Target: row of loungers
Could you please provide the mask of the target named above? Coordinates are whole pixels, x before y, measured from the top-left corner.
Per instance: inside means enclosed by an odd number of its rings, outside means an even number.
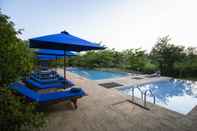
[[[29,78],[42,84],[44,84],[55,83],[60,82],[64,83],[64,81],[66,85],[70,86],[74,86],[74,83],[71,81],[66,79],[66,81],[63,77],[59,76],[55,77],[57,78],[51,79],[40,79],[34,76],[32,76]]]
[[[36,72],[32,73],[29,77],[24,80],[23,79],[23,83],[19,82],[12,83],[10,86],[10,88],[15,90],[19,93],[27,98],[28,98],[28,100],[36,102],[40,104],[47,103],[52,103],[64,100],[70,100],[73,104],[76,109],[77,107],[77,99],[81,97],[86,95],[84,91],[80,88],[76,88],[64,89],[66,88],[74,86],[74,85],[75,84],[68,80],[66,80],[62,77],[57,74],[58,73],[50,70],[46,70],[43,72],[44,71]],[[45,89],[43,90],[50,89],[51,88],[61,88],[64,90],[53,92],[43,94],[33,90],[34,89],[38,90],[39,89]],[[34,88],[29,88],[29,87],[33,87]]]
[[[42,84],[35,81],[31,79],[24,80],[24,82],[29,86],[35,87],[39,89],[43,89],[56,88],[64,88],[64,84],[62,83],[56,83]]]
[[[39,93],[27,87],[23,84],[19,82],[15,82],[10,85],[10,88],[15,90],[19,93],[23,95],[29,99],[29,100],[34,101],[41,104],[44,103],[54,102],[65,100],[69,100],[73,103],[75,110],[78,106],[77,105],[77,99],[86,95],[86,93],[80,88],[70,88],[72,89],[57,92],[53,92],[44,94]]]
[[[62,77],[57,74],[57,72],[49,70],[47,70],[45,71],[44,72],[45,77],[44,78],[41,72],[43,71],[37,72],[35,72],[30,75],[30,77],[25,79],[24,82],[24,83],[28,85],[26,86],[34,87],[38,89],[42,89],[57,88],[63,88],[70,87],[74,86],[74,83],[70,82],[72,81],[66,80]]]
[[[45,78],[49,79],[47,78],[53,78],[51,79],[56,78],[60,75],[57,74],[57,72],[51,70],[47,70],[45,71],[38,71],[40,72],[36,71],[34,72],[30,75],[38,78],[40,79]]]
[[[49,83],[60,82],[64,82],[64,78],[59,76],[57,76],[52,79],[47,78],[43,79],[41,79],[35,76],[36,75],[32,75],[31,74],[30,79],[32,79],[40,83],[44,83],[42,84]]]

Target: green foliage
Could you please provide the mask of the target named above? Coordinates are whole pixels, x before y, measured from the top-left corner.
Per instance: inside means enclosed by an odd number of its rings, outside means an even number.
[[[169,36],[165,36],[165,37],[160,38],[155,46],[151,52],[151,57],[154,62],[157,63],[158,66],[163,76],[164,75],[178,77],[197,77],[197,52],[196,48],[194,48],[190,47],[186,49],[184,47],[180,46],[176,46],[170,43],[171,38],[170,40]]]
[[[124,51],[123,52],[124,56],[125,56],[124,58],[126,59],[126,63],[125,68],[128,69],[140,71],[142,71],[146,63],[145,58],[145,51],[140,49],[129,49]]]
[[[7,87],[12,82],[14,82],[21,78],[29,72],[30,72],[33,67],[33,54],[29,48],[28,49],[27,44],[17,37],[18,33],[20,33],[20,30],[19,32],[15,31],[13,22],[10,21],[8,17],[0,12],[0,130],[3,131],[8,131],[29,130],[32,128],[37,128],[41,127],[44,123],[44,118],[42,113],[35,110],[36,106],[32,103],[23,101],[25,99],[21,97],[13,94]]]
[[[14,25],[10,20],[9,22],[9,17],[0,13],[0,58],[0,86],[5,86],[14,81],[20,78],[20,76],[22,76],[29,72],[33,67],[33,58],[32,60],[33,54],[27,46],[22,40],[17,37],[18,32],[16,32],[13,26]]]
[[[149,74],[154,73],[159,70],[157,65],[152,63],[151,62],[150,60],[146,60],[146,62],[143,68],[142,72],[144,73],[148,73]]]
[[[34,103],[26,102],[25,99],[19,96],[13,94],[9,89],[0,87],[0,92],[0,125],[1,131],[12,131],[29,130],[36,127],[40,127],[40,126],[45,124],[44,115],[43,113],[39,112],[37,112],[35,108],[36,106]]]
[[[155,46],[152,50],[151,53],[152,59],[158,63],[159,67],[160,70],[163,75],[170,75],[170,76],[174,75],[174,64],[179,61],[181,61],[181,60],[184,55],[183,51],[184,49],[184,47],[178,46],[176,46],[170,43],[171,38],[170,40],[169,36],[165,36],[165,37],[160,38]]]
[[[145,73],[153,73],[159,70],[161,71],[162,75],[180,77],[197,77],[197,52],[196,48],[191,48],[191,47],[186,49],[182,46],[177,46],[173,44],[171,44],[171,40],[168,35],[159,39],[154,47],[150,53],[151,54],[146,54],[145,50],[139,49],[129,49],[122,51],[118,52],[113,49],[108,49],[100,51],[91,51],[69,59],[69,66],[74,66],[90,68],[112,68],[126,70],[130,70],[139,71]]]
[[[123,51],[119,52],[114,50],[115,49],[105,49],[107,50],[97,51],[90,51],[86,53],[79,56],[74,57],[69,59],[69,66],[74,66],[90,68],[113,68],[125,70],[132,70],[139,71],[147,73],[151,73],[156,71],[158,69],[156,65],[150,62],[152,61],[149,59],[147,54],[145,54],[145,51],[140,49],[130,49]]]
[[[121,66],[123,58],[122,59],[123,55],[122,54],[114,50],[111,50],[107,49],[109,50],[95,51],[90,51],[80,56],[77,56],[69,59],[69,62],[71,66],[76,66],[92,68],[98,68],[102,67],[106,68],[110,67],[114,68],[112,67],[117,67]]]
[[[185,55],[182,59],[182,61],[178,62],[175,63],[175,70],[178,77],[197,77],[197,49],[195,48],[187,48],[185,51]]]

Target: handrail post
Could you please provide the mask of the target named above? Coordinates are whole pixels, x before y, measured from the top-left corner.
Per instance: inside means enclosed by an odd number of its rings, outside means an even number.
[[[144,106],[146,106],[146,102],[147,92],[149,91],[151,95],[153,98],[153,102],[155,105],[155,100],[156,102],[155,97],[153,94],[151,90],[146,90],[144,93]]]
[[[154,101],[153,102],[155,105],[155,96],[153,96]]]
[[[146,107],[146,92],[148,91],[145,91],[144,96],[144,107]]]
[[[143,102],[143,93],[144,92],[140,91],[141,93],[141,98]]]
[[[132,100],[134,103],[134,88],[136,87],[132,87]]]

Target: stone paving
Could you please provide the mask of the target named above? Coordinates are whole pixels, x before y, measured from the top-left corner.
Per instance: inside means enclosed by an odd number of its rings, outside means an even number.
[[[117,82],[123,84],[137,84],[144,83],[157,80],[166,79],[170,79],[166,77],[154,78],[148,78],[137,80],[130,78],[133,76],[122,77],[122,78],[94,81],[83,78],[75,74],[68,72],[66,77],[71,80],[78,86],[83,88],[88,95],[80,99],[78,103],[79,106],[77,110],[74,110],[71,105],[67,102],[62,102],[45,108],[48,113],[48,122],[47,127],[42,130],[51,131],[192,131],[190,130],[197,131],[197,107],[192,110],[188,115],[183,115],[169,110],[154,104],[148,103],[149,111],[143,108],[129,102],[130,97],[123,94],[117,90],[113,88],[107,89],[103,87],[98,85],[98,83],[111,82]],[[63,74],[63,70],[59,69],[59,73]]]

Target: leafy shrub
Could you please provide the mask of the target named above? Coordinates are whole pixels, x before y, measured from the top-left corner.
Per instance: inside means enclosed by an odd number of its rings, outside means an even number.
[[[25,130],[29,130],[32,128],[37,128],[42,127],[45,122],[44,118],[42,113],[36,111],[36,105],[32,103],[26,102],[25,103],[24,98],[19,96],[15,95],[7,88],[11,82],[14,82],[19,79],[23,77],[24,75],[32,70],[34,63],[33,57],[33,53],[31,51],[27,46],[24,41],[23,41],[16,36],[20,33],[17,31],[15,31],[13,22],[10,21],[8,16],[5,15],[0,12],[0,131],[12,131]]]
[[[32,52],[22,40],[17,37],[18,33],[19,32],[15,31],[13,22],[9,21],[9,17],[5,15],[1,14],[1,11],[0,13],[0,84],[1,86],[5,86],[19,78],[32,70],[34,60],[31,58],[33,58],[33,54]]]
[[[175,71],[174,71],[176,74],[176,76],[181,77],[197,77],[197,62],[193,61],[192,63],[183,63],[185,62],[180,63],[176,63],[175,66]]]
[[[29,130],[33,128],[37,128],[44,125],[45,121],[44,118],[44,114],[40,112],[36,111],[36,106],[35,104],[30,102],[26,102],[24,98],[13,94],[13,92],[6,88],[2,88],[1,86],[0,91],[0,125],[1,131],[12,131]]]
[[[147,62],[144,67],[143,66],[142,72],[150,74],[148,73],[156,73],[154,72],[158,71],[158,67],[156,65],[149,62]]]

